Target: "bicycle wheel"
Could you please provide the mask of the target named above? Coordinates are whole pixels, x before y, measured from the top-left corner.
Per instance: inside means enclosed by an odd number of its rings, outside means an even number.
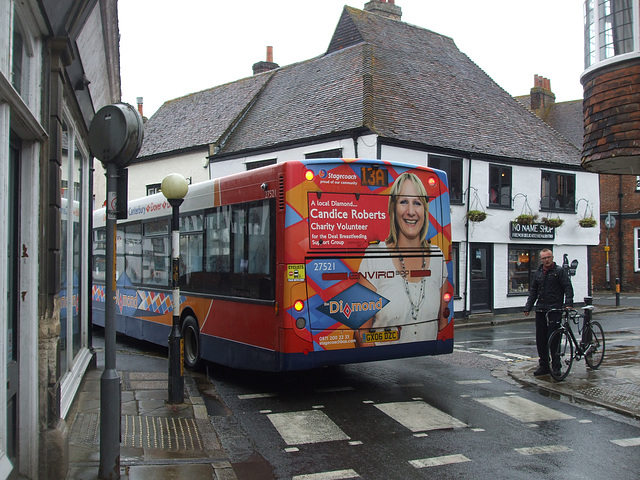
[[[555,380],[560,381],[566,378],[571,369],[574,356],[574,351],[572,339],[568,333],[564,328],[559,328],[553,333],[549,339],[550,363],[550,374]]]
[[[585,360],[588,366],[592,369],[597,369],[602,363],[605,351],[605,339],[602,327],[599,323],[594,321],[590,323],[588,331],[586,332],[587,336],[585,340],[589,343],[589,347],[586,349],[585,356]]]

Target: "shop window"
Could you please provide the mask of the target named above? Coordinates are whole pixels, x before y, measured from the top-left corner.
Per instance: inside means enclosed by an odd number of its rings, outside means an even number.
[[[540,266],[539,254],[542,249],[551,247],[545,246],[530,246],[520,245],[518,246],[510,246],[508,256],[508,294],[513,295],[527,295],[529,290],[530,282],[533,272]]]
[[[459,273],[459,258],[460,244],[455,242],[452,246],[452,255],[451,259],[453,267],[453,279],[452,279],[454,287],[454,294],[455,298],[460,298]]]
[[[511,167],[499,165],[489,165],[489,206],[496,208],[512,208],[512,171]]]
[[[446,172],[449,185],[449,195],[451,204],[463,204],[462,191],[462,182],[463,178],[462,171],[462,158],[456,157],[450,157],[430,154],[428,158],[429,167],[441,170]]]
[[[575,213],[575,174],[547,171],[542,171],[541,176],[541,210],[552,211],[568,212]]]

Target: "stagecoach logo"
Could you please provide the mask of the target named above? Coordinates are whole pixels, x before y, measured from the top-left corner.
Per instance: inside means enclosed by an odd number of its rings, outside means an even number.
[[[369,289],[357,283],[350,287],[318,307],[317,310],[352,329],[360,328],[363,324],[371,318],[390,301]]]
[[[322,179],[326,178],[327,174],[327,170],[323,169],[319,169],[321,170],[318,172],[319,177]]]

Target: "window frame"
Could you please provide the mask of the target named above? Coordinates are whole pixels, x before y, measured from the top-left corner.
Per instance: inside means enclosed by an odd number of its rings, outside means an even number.
[[[552,245],[516,244],[509,244],[507,250],[507,296],[524,296],[528,295],[532,276],[535,271],[540,266],[539,257],[540,251],[544,249],[552,249]],[[515,255],[512,260],[512,252],[520,258],[521,255],[527,255],[527,261],[519,264],[527,263],[528,268],[519,270],[519,278],[527,280],[517,284],[522,286],[522,288],[512,288],[513,284],[512,280],[516,277],[512,273],[512,269],[511,264],[514,263],[514,270],[516,266]]]
[[[546,170],[541,170],[540,187],[540,211],[549,212],[554,212],[575,213],[576,205],[576,175],[571,173]],[[562,200],[562,205],[558,197],[558,178],[565,178],[564,182],[566,191],[565,195],[566,199]],[[545,175],[549,175],[549,185],[548,183],[549,194],[545,196]],[[545,205],[545,198],[549,199],[548,205]]]
[[[464,205],[463,187],[463,161],[462,157],[455,157],[436,154],[428,154],[428,166],[437,169],[444,171],[447,175],[449,186],[449,198],[450,204],[459,205]],[[459,171],[459,175],[454,175],[454,169]]]
[[[488,208],[505,209],[512,210],[513,184],[513,171],[511,166],[496,164],[489,164],[488,198]],[[508,184],[501,180],[506,176],[508,176]],[[494,184],[494,180],[493,177],[497,175],[497,183]],[[503,192],[503,188],[508,188],[508,193]],[[492,192],[493,189],[495,192],[495,198]]]

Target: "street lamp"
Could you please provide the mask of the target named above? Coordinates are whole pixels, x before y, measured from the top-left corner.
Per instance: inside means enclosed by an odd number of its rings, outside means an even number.
[[[173,173],[167,176],[162,180],[161,190],[172,207],[172,220],[171,224],[172,236],[172,277],[173,297],[172,301],[173,315],[173,324],[168,338],[169,346],[169,367],[168,390],[168,401],[172,404],[184,403],[183,356],[183,341],[180,328],[180,309],[179,268],[180,247],[179,242],[179,208],[188,191],[188,183],[182,175]]]

